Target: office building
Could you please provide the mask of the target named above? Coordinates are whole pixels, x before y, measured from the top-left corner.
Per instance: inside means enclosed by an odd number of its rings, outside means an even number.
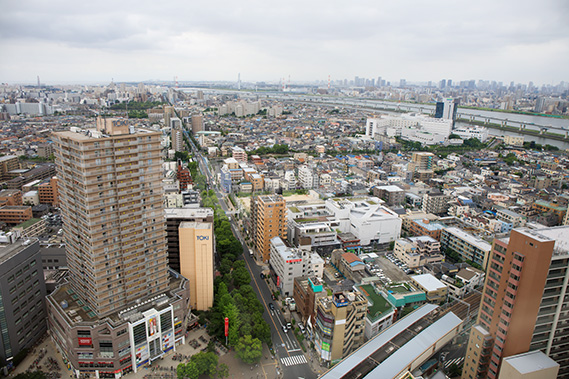
[[[286,215],[287,213],[285,199],[280,195],[263,195],[252,198],[251,211],[251,215],[253,231],[253,239],[257,256],[264,262],[269,262],[270,254],[270,240],[274,237],[280,237],[285,241],[287,236],[287,228]]]
[[[10,365],[14,357],[23,350],[31,347],[41,338],[45,335],[47,325],[44,299],[46,294],[40,251],[40,245],[38,241],[31,241],[17,240],[16,235],[9,233],[0,235],[0,360],[0,368]]]
[[[214,247],[213,224],[210,222],[182,222],[179,226],[180,260],[180,273],[189,280],[190,286],[190,305],[195,309],[204,311],[213,306],[214,286]]]
[[[467,379],[480,377],[497,378],[504,358],[530,351],[540,350],[559,364],[559,377],[566,377],[569,373],[569,349],[565,337],[569,332],[569,325],[567,311],[569,304],[566,293],[569,276],[569,226],[556,227],[530,230],[525,228],[514,229],[508,238],[494,240],[493,247],[482,297],[482,304],[477,318],[478,328],[473,328],[468,344],[462,377]],[[486,343],[480,344],[482,338]]]
[[[119,377],[157,359],[183,341],[189,312],[189,287],[186,279],[168,271],[165,222],[162,201],[160,143],[161,132],[145,129],[136,129],[123,119],[97,118],[96,130],[82,130],[74,127],[69,131],[54,133],[64,236],[66,243],[69,278],[47,297],[48,321],[51,334],[56,346],[77,376]]]
[[[458,106],[460,101],[457,99],[448,98],[436,103],[435,114],[435,118],[440,118],[455,121],[457,117]]]

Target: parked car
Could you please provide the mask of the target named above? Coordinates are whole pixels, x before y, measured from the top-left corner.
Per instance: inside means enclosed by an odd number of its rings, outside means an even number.
[[[273,303],[269,303],[268,305],[271,310],[274,310],[275,308]]]

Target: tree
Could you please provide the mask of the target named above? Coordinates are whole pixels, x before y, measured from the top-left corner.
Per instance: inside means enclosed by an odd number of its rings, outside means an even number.
[[[238,357],[244,362],[248,364],[253,364],[259,362],[262,356],[262,344],[260,340],[256,338],[254,338],[250,335],[247,335],[240,338],[238,343],[236,347],[236,352]]]
[[[197,367],[195,362],[191,361],[186,364],[180,363],[177,367],[177,375],[178,379],[182,379],[186,378],[193,379],[198,379],[200,373]]]
[[[218,357],[215,353],[209,352],[201,352],[196,354],[191,357],[191,362],[194,362],[197,369],[200,375],[202,374],[206,374],[210,376],[214,376],[217,373]]]
[[[241,287],[243,285],[248,284],[251,282],[251,278],[249,273],[246,268],[242,267],[237,267],[239,268],[234,268],[231,274],[232,276],[234,286],[237,288]]]
[[[220,364],[217,370],[217,376],[220,378],[225,378],[229,376],[229,370],[228,366],[224,363]]]
[[[261,313],[257,312],[253,314],[252,320],[253,320],[252,336],[270,345],[271,341],[271,331],[269,326],[263,318]]]

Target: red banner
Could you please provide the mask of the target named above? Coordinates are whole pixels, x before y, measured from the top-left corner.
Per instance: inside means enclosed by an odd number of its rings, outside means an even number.
[[[228,334],[228,321],[229,321],[227,317],[225,317],[225,335],[227,338]]]
[[[92,345],[92,338],[78,338],[78,342],[80,346]]]
[[[280,278],[281,277],[277,276],[277,286],[280,286]]]

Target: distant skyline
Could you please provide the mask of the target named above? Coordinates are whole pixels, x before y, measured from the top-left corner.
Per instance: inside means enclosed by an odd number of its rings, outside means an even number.
[[[427,82],[450,78],[455,82],[480,79],[508,83],[557,84],[569,80],[569,2],[562,0],[516,0],[461,2],[448,0],[412,1],[361,0],[355,3],[318,0],[277,2],[245,1],[236,3],[223,0],[209,2],[137,1],[99,1],[95,2],[24,0],[3,2],[0,17],[0,83],[35,83],[38,75],[44,84],[130,82],[154,79],[172,81],[176,75],[180,81],[236,81],[240,72],[242,82],[276,82],[281,78],[295,82],[333,79],[374,78],[381,77],[397,85],[402,77],[409,82]]]

